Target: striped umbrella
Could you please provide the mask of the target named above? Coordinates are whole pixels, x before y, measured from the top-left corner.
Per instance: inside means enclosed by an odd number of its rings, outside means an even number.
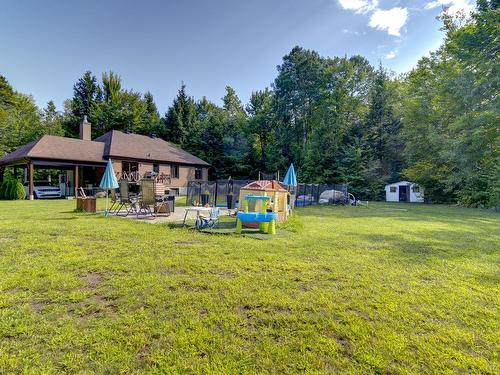
[[[118,182],[115,175],[112,164],[111,159],[109,159],[107,165],[106,169],[103,176],[99,186],[103,189],[106,190],[106,203],[105,214],[107,217],[108,213],[108,190],[111,189],[115,189],[119,187]]]

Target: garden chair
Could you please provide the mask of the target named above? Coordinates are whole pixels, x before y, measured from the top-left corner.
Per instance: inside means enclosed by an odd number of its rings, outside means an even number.
[[[196,228],[198,229],[211,228],[215,228],[219,224],[220,212],[220,208],[216,207],[215,207],[211,209],[208,218],[203,215],[199,215],[196,222]]]
[[[109,208],[109,212],[114,213],[113,210],[113,209],[116,205],[117,208],[120,203],[119,198],[119,197],[116,192],[116,189],[111,189],[110,192],[111,201],[111,205]]]
[[[154,186],[154,179],[141,179],[140,182],[140,193],[138,201],[138,210],[136,210],[137,219],[141,215],[146,216],[150,216],[153,218],[156,216],[155,211],[150,209],[156,206],[156,200]]]
[[[119,183],[120,198],[115,213],[117,215],[123,216],[127,216],[133,211],[137,212],[137,205],[136,207],[137,201],[131,197],[129,189],[129,184],[128,180],[122,179]],[[126,209],[125,215],[119,215],[122,208]]]

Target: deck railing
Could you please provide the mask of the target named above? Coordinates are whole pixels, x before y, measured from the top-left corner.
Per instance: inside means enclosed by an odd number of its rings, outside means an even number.
[[[141,174],[136,171],[132,172],[116,172],[115,175],[118,180],[122,180],[124,179],[130,182],[137,183],[144,178],[152,178],[158,183],[167,184],[171,184],[171,175],[162,173],[157,174],[153,172],[148,172]]]

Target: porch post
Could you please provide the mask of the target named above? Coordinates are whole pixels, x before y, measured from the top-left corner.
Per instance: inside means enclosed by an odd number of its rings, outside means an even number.
[[[33,180],[34,176],[34,167],[32,161],[29,161],[28,166],[29,184],[28,183],[29,189],[29,200],[33,200],[34,198],[34,185]]]
[[[74,193],[75,199],[78,195],[78,191],[79,177],[79,166],[77,165],[75,165],[74,170]]]
[[[3,166],[1,167],[0,168],[0,183],[3,182],[4,177],[5,167]]]

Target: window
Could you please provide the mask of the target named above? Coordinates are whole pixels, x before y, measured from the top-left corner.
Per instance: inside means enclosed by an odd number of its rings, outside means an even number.
[[[157,163],[153,163],[153,171],[155,174],[159,174],[160,170],[160,165]]]
[[[391,186],[390,188],[390,192],[392,193],[396,193],[397,189],[395,186]]]
[[[415,193],[420,192],[420,187],[417,185],[413,185],[412,189],[413,193],[414,191]]]
[[[131,172],[137,172],[139,168],[138,167],[138,163],[136,162],[131,162],[123,161],[122,164],[122,172],[130,173]]]
[[[195,179],[197,180],[201,180],[203,177],[202,168],[196,168],[195,171]]]
[[[179,178],[179,166],[177,165],[171,165],[170,170],[171,179],[172,178]]]

